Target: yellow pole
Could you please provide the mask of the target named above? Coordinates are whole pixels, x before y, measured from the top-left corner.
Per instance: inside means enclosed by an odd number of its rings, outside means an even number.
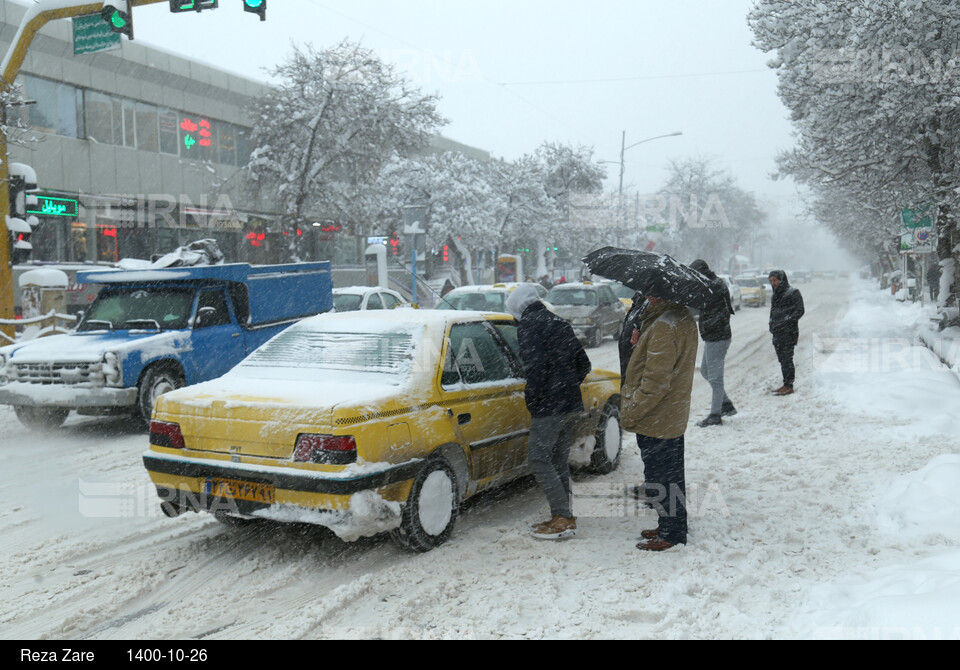
[[[39,12],[31,16],[32,8],[28,8],[18,32],[5,60],[0,86],[5,90],[15,81],[26,55],[27,51],[37,32],[50,21],[66,18],[99,13],[103,6],[102,2],[90,2]],[[14,316],[14,291],[10,252],[9,232],[6,225],[6,219],[10,211],[8,180],[9,180],[9,162],[7,154],[6,137],[0,127],[0,319],[12,320]],[[160,3],[168,0],[131,0],[132,7]],[[14,326],[0,326],[0,332],[12,339],[15,335]]]

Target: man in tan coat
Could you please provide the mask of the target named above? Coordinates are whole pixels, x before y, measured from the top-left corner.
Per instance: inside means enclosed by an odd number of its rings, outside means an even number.
[[[643,531],[644,540],[636,546],[641,550],[664,551],[686,542],[687,534],[684,463],[684,435],[689,418],[691,397],[698,343],[698,329],[690,310],[685,306],[648,296],[649,307],[644,311],[638,328],[634,333],[635,345],[628,364],[622,389],[621,418],[623,428],[636,434],[644,464],[647,495],[656,492],[651,502],[659,514],[659,524],[656,530]]]

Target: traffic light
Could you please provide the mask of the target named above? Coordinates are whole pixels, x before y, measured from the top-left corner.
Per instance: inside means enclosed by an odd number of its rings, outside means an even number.
[[[255,13],[259,15],[261,21],[265,21],[265,17],[267,2],[267,0],[243,0],[244,4],[244,10],[247,12]]]
[[[38,189],[35,171],[28,166],[17,163],[11,163],[9,167],[9,196],[10,214],[6,221],[6,226],[11,236],[11,248],[10,259],[13,265],[26,262],[30,258],[32,251],[32,245],[30,239],[34,227],[38,222],[36,217],[27,215],[28,207],[37,207],[37,197],[30,193]]]
[[[214,9],[218,8],[218,0],[169,0],[170,7],[170,11],[174,13],[189,12],[193,11],[198,12],[208,9]]]
[[[104,3],[101,13],[103,20],[107,22],[113,32],[124,34],[131,40],[133,39],[133,30],[132,13],[129,0],[108,0]]]

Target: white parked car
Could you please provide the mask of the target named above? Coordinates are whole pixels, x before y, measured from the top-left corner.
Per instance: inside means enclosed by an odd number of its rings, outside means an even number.
[[[735,283],[730,275],[722,274],[716,275],[723,280],[729,290],[731,301],[735,311],[739,311],[741,309],[743,301],[740,286],[736,283]]]
[[[402,305],[409,305],[409,303],[402,295],[395,291],[379,287],[353,286],[353,287],[333,288],[334,311],[339,312],[392,309]]]

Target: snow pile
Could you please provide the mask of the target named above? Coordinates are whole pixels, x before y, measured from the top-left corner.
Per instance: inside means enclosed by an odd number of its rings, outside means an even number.
[[[884,493],[883,498],[878,505],[877,525],[880,531],[907,539],[938,541],[935,536],[942,535],[960,536],[960,454],[944,454],[933,459],[920,470],[895,479]]]
[[[849,538],[871,546],[863,557],[864,567],[811,586],[797,623],[806,622],[799,636],[838,639],[960,639],[960,555],[955,538],[960,537],[960,453],[940,453],[917,470],[877,482],[877,494],[862,512],[869,536]],[[880,295],[862,285],[850,310],[837,326],[838,340],[819,347],[823,355],[815,379],[825,393],[853,413],[878,420],[876,430],[895,436],[905,454],[928,437],[955,436],[960,425],[960,384],[915,337],[925,326],[927,314],[919,305],[894,305],[892,296]],[[951,438],[941,443],[943,452],[956,449],[956,441]],[[891,429],[890,418],[900,425]],[[888,460],[893,454],[877,454]]]
[[[138,270],[157,269],[175,267],[186,267],[206,265],[218,265],[224,263],[224,256],[214,239],[202,239],[181,247],[154,260],[150,261],[135,259],[122,259],[118,264],[119,268],[125,270]]]
[[[915,640],[938,639],[960,640],[960,550],[922,558],[912,563],[885,566],[861,577],[850,577],[829,585],[815,588],[810,600],[811,607],[817,614],[818,624],[810,633],[815,637],[833,639],[904,639]]]

